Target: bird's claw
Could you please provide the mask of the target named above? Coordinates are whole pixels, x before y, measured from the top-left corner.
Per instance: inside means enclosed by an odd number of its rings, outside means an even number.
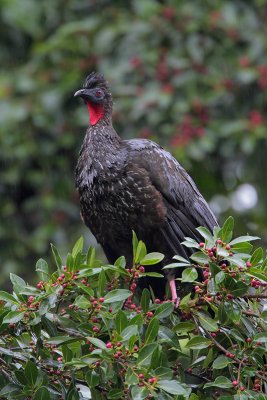
[[[177,309],[179,306],[180,302],[180,298],[178,297],[173,299],[172,298],[172,303],[173,303],[175,308]]]

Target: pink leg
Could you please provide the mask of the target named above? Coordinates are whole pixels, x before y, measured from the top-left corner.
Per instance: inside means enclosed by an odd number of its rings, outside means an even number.
[[[173,304],[174,302],[175,308],[178,308],[180,300],[178,296],[177,297],[177,292],[175,282],[175,280],[173,279],[169,281],[170,288],[171,290],[172,300]]]

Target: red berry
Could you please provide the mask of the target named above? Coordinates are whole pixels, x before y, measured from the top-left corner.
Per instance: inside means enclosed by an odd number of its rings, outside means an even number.
[[[81,282],[82,284],[86,284],[86,280],[84,279],[82,279]]]
[[[92,332],[98,333],[100,331],[99,327],[95,326],[93,326],[92,330],[94,331]]]
[[[247,268],[248,268],[252,267],[252,263],[249,261],[247,261],[246,264]]]
[[[205,243],[201,242],[200,244],[199,242],[199,247],[202,248],[205,246]]]
[[[134,277],[137,278],[139,277],[139,273],[137,272],[135,272]]]
[[[154,302],[156,303],[154,304],[160,304],[161,302],[161,300],[157,298],[156,298]]]
[[[153,384],[158,381],[157,380],[155,377],[154,377],[150,378],[148,380],[149,383]]]
[[[145,272],[145,270],[144,266],[140,266],[139,269],[140,272],[143,273]]]
[[[113,346],[111,342],[109,342],[106,344],[106,348],[110,348],[109,349],[113,348]]]
[[[62,362],[63,361],[63,357],[58,357],[57,360],[58,362]]]
[[[248,337],[247,339],[246,337],[246,342],[249,343],[253,342],[252,341],[252,338]]]
[[[221,239],[217,239],[216,242],[218,244],[222,244],[222,240]]]
[[[235,386],[237,386],[239,382],[237,380],[233,380],[235,381],[232,381],[232,385]]]
[[[29,296],[28,301],[30,303],[34,302],[35,298],[34,296]]]
[[[103,303],[105,301],[104,297],[100,297],[99,300],[99,302]]]
[[[57,280],[60,282],[63,280],[62,276],[59,276]]]
[[[139,375],[138,373],[138,378],[140,379],[144,379],[144,374],[140,373]]]
[[[152,317],[154,315],[152,311],[149,311],[145,314],[149,317]]]
[[[230,250],[231,248],[231,246],[229,244],[225,246],[226,250]]]
[[[118,347],[122,346],[122,343],[121,342],[117,342],[116,345]]]

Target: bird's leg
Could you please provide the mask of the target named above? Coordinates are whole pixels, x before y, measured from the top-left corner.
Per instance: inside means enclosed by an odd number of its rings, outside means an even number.
[[[175,279],[171,279],[169,282],[170,287],[172,296],[172,301],[176,309],[179,306],[180,300],[178,296],[177,297],[177,292],[175,283]]]
[[[175,279],[173,279],[169,281],[170,288],[171,290],[172,300],[173,304],[174,302],[175,308],[178,308],[180,300],[180,298],[178,297],[176,288]]]

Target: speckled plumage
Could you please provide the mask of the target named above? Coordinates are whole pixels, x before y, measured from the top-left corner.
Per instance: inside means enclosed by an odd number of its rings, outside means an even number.
[[[124,255],[130,265],[132,258],[131,238],[133,229],[139,238],[145,242],[149,251],[158,251],[165,254],[164,263],[170,262],[175,253],[187,257],[191,254],[180,244],[186,235],[200,240],[199,234],[195,229],[200,225],[212,230],[217,222],[208,205],[198,190],[194,182],[177,161],[166,151],[152,141],[142,139],[122,140],[117,134],[112,125],[111,117],[112,109],[112,100],[111,95],[107,99],[107,103],[103,105],[105,110],[104,117],[95,125],[89,125],[81,150],[76,170],[76,184],[80,197],[81,212],[85,223],[91,230],[102,247],[108,259],[112,264],[119,256]],[[162,295],[164,285],[159,279],[151,283],[158,296]],[[172,269],[167,272],[167,279],[172,280],[176,271]],[[92,78],[87,78],[87,82],[92,82]],[[97,78],[92,85],[97,85]],[[107,84],[106,91],[110,94]],[[100,81],[103,89],[103,80]]]

